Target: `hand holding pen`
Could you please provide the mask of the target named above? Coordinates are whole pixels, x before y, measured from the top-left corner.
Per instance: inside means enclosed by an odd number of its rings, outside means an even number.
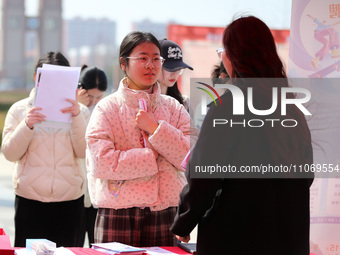
[[[146,132],[150,135],[152,135],[157,128],[158,126],[158,124],[153,115],[153,114],[147,111],[147,107],[146,100],[144,99],[139,99],[139,105],[140,109],[136,109],[136,124],[140,129],[145,131]]]

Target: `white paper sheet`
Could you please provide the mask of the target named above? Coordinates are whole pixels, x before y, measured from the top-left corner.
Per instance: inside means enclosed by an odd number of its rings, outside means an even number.
[[[70,99],[75,100],[76,96],[76,91],[78,83],[80,72],[80,67],[75,68],[49,65],[44,65],[43,68],[38,68],[37,72],[36,91],[35,106],[42,108],[41,112],[46,116],[46,121],[70,123],[72,122],[72,118],[71,113],[62,113],[61,109],[68,107],[72,105],[71,103],[66,101],[66,99]]]
[[[145,248],[147,252],[148,255],[175,255],[178,253],[174,253],[159,247],[148,247],[150,248]]]
[[[68,249],[63,247],[59,247],[58,249],[57,247],[54,253],[54,255],[74,255],[76,254],[72,252],[72,251]],[[22,249],[19,249],[15,251],[16,255],[31,255],[36,254],[32,252],[25,248]]]
[[[80,72],[81,71],[81,67],[75,67],[63,66],[55,65],[47,64],[43,64],[42,67],[43,69],[60,70],[72,71],[76,71]]]

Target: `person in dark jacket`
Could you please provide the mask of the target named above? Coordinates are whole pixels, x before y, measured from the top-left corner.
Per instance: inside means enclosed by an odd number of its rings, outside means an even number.
[[[288,105],[286,115],[281,115],[281,96],[277,96],[277,109],[268,115],[259,116],[244,103],[244,115],[235,115],[233,111],[235,96],[230,90],[221,96],[221,102],[211,106],[204,120],[199,137],[188,164],[186,174],[188,183],[181,192],[179,207],[171,230],[180,241],[188,242],[193,228],[198,224],[197,255],[215,254],[236,255],[260,254],[265,255],[309,255],[309,188],[313,181],[314,175],[297,171],[288,171],[290,166],[312,164],[313,158],[310,132],[303,113],[294,105]],[[227,26],[223,35],[223,49],[219,53],[233,84],[243,93],[245,100],[252,96],[254,109],[270,109],[272,105],[272,95],[274,86],[280,91],[288,85],[283,65],[278,56],[273,37],[268,27],[256,17],[250,16],[237,19]],[[264,167],[278,170],[271,173],[259,172],[243,172],[241,171]],[[222,176],[206,173],[207,169],[218,169],[218,166],[226,170]],[[295,124],[287,127],[281,123],[287,119],[293,119]],[[294,95],[288,93],[287,97],[294,100]],[[276,119],[275,123],[267,120]],[[218,119],[222,124],[216,124]]]

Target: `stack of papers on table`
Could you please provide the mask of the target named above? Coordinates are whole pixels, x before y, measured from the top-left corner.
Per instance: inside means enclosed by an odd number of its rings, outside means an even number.
[[[117,242],[111,242],[109,243],[96,243],[92,244],[92,249],[109,254],[116,254],[133,255],[137,255],[142,254],[146,252],[146,250],[142,248],[138,248],[124,244]]]

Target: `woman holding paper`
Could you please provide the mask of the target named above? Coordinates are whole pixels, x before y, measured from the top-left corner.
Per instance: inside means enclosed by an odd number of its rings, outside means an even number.
[[[47,122],[48,118],[40,112],[45,109],[34,106],[37,92],[33,88],[29,97],[14,104],[7,113],[3,134],[2,152],[8,160],[15,162],[15,169],[13,181],[15,192],[15,247],[25,247],[26,239],[43,238],[56,242],[57,246],[75,246],[79,231],[85,183],[85,177],[78,163],[77,158],[85,158],[85,131],[89,116],[88,108],[77,103],[75,99],[65,99],[70,106],[60,109],[61,113],[70,115],[72,123]],[[44,64],[50,64],[58,66],[69,66],[69,62],[61,53],[50,52],[39,60],[36,66],[36,70]],[[76,83],[74,89],[74,95],[76,95]],[[58,104],[52,107],[58,108]]]
[[[108,242],[115,241],[140,247],[175,245],[176,240],[169,230],[173,220],[178,202],[179,193],[186,182],[184,176],[183,170],[180,166],[190,147],[190,117],[186,110],[176,99],[161,94],[157,80],[162,69],[163,59],[160,54],[160,46],[158,41],[151,33],[137,32],[132,32],[123,39],[120,48],[120,65],[126,76],[120,82],[118,91],[100,101],[94,110],[86,133],[87,145],[87,164],[90,194],[92,203],[99,208],[96,221],[95,242]],[[191,134],[194,141],[197,135]]]

